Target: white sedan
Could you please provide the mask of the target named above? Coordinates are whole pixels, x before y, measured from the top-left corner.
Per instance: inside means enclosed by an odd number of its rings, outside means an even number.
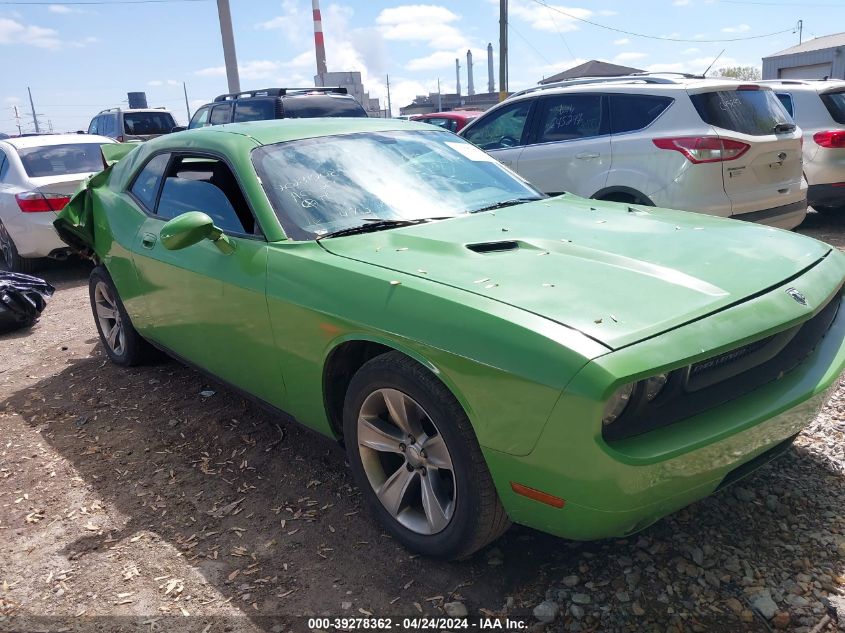
[[[9,270],[26,273],[32,272],[39,259],[46,257],[62,259],[68,255],[68,246],[59,239],[51,223],[68,201],[81,181],[104,168],[100,145],[115,142],[104,136],[72,134],[55,134],[0,139],[0,262]]]

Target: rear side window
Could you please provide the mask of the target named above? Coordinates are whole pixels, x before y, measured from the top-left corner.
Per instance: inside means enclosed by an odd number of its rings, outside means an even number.
[[[284,117],[297,118],[330,117],[368,117],[367,112],[363,108],[354,98],[343,96],[343,97],[327,95],[302,95],[283,98]]]
[[[820,95],[821,98],[824,104],[834,121],[840,124],[845,124],[845,92],[838,92],[836,93],[829,93]]]
[[[433,117],[421,119],[422,122],[437,126],[449,130],[454,131],[452,126],[454,122],[449,119],[440,117]]]
[[[100,144],[90,142],[17,149],[25,170],[30,177],[39,177],[97,172],[103,170],[103,162]]]
[[[195,113],[190,122],[188,127],[191,129],[208,126],[209,107],[202,107]]]
[[[603,122],[604,115],[601,95],[587,94],[563,94],[542,99],[535,143],[543,143],[578,139],[598,136],[605,133]]]
[[[485,150],[501,149],[520,145],[526,123],[533,101],[527,99],[500,108],[481,118],[464,134],[464,138]]]
[[[125,112],[123,115],[124,133],[132,135],[149,135],[156,134],[158,135],[170,133],[175,125],[175,122],[171,114],[167,112]]]
[[[750,135],[760,136],[773,134],[777,125],[793,123],[779,100],[771,90],[731,90],[708,92],[690,95],[690,99],[704,122],[716,127]]]
[[[794,117],[794,107],[793,100],[791,95],[787,93],[777,93],[776,95],[778,99],[789,114],[789,115]]]
[[[618,94],[609,94],[611,118],[611,132],[615,135],[640,130],[650,125],[666,110],[673,101],[671,98],[648,95]]]
[[[235,107],[234,122],[240,122],[275,119],[275,100],[269,99],[249,101],[237,101]]]
[[[215,106],[212,110],[210,118],[210,125],[216,125],[225,124],[231,122],[231,113],[232,107],[231,103]]]
[[[131,188],[131,192],[136,199],[151,213],[155,207],[155,202],[161,180],[168,163],[170,156],[169,154],[160,154],[150,160],[137,176]]]
[[[98,134],[98,124],[102,117],[98,116],[93,118],[88,129],[88,134]]]
[[[99,133],[102,135],[114,138],[118,136],[117,125],[117,114],[110,115],[106,115],[101,118],[99,125]]]

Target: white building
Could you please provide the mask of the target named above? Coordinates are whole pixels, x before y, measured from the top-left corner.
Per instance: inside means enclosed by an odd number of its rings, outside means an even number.
[[[362,83],[361,73],[356,71],[347,71],[343,72],[328,72],[322,75],[314,75],[315,86],[334,86],[346,88],[348,93],[353,95],[361,104],[371,117],[384,117],[386,111],[382,110],[379,100],[375,98],[370,98]]]

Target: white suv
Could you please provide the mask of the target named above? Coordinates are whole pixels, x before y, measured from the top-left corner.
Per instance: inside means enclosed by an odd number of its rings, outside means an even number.
[[[819,211],[845,211],[845,80],[770,80],[761,83],[771,87],[804,133],[804,172],[808,185],[808,204]]]
[[[666,207],[755,221],[783,228],[793,228],[803,221],[807,208],[807,186],[802,176],[801,134],[770,88],[728,80],[702,79],[688,76],[636,75],[627,77],[573,80],[518,92],[468,125],[460,135],[482,148],[549,195],[566,191],[585,197]]]

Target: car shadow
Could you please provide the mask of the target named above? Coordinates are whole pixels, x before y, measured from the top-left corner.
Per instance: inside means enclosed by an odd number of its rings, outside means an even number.
[[[223,596],[261,627],[266,615],[344,615],[339,605],[347,599],[359,607],[378,615],[438,614],[444,601],[463,600],[474,613],[480,608],[499,613],[509,595],[516,601],[510,613],[529,615],[532,607],[549,595],[566,602],[572,590],[563,584],[564,577],[576,575],[591,579],[590,592],[627,591],[646,613],[667,620],[665,590],[667,570],[700,592],[711,591],[720,599],[743,598],[743,586],[781,587],[784,577],[802,573],[832,577],[843,564],[842,548],[801,549],[808,535],[827,535],[832,511],[838,513],[844,479],[821,455],[799,446],[740,484],[745,492],[742,498],[729,489],[702,501],[629,538],[585,543],[569,542],[516,525],[499,541],[464,562],[442,562],[416,557],[394,542],[376,525],[349,476],[343,451],[333,442],[296,425],[286,423],[198,373],[172,361],[126,370],[110,364],[98,345],[90,357],[70,360],[64,369],[1,401],[0,412],[16,413],[71,465],[107,506],[117,510],[125,522],[66,544],[62,555],[83,563],[88,555],[149,533],[171,545]],[[762,623],[743,623],[726,609],[697,621],[720,630],[767,630]],[[614,617],[636,619],[628,602],[614,602]],[[740,572],[725,571],[721,557],[726,553],[740,561]],[[693,565],[692,545],[707,552],[703,563]],[[754,492],[758,488],[776,496],[777,505]],[[718,573],[718,586],[709,586],[708,569]],[[676,573],[682,564],[699,570]]]

